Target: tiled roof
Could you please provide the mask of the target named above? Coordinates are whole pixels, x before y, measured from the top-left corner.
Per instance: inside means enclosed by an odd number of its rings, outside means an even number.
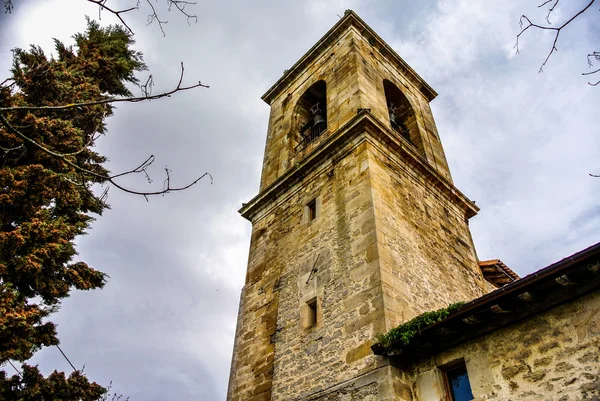
[[[479,264],[485,279],[494,285],[499,288],[505,285],[513,282],[520,279],[518,275],[504,264],[501,260],[497,259],[492,259],[494,260],[480,261]]]
[[[377,342],[371,348],[375,354],[392,356],[398,364],[408,364],[417,359],[429,356],[534,315],[560,304],[576,299],[591,292],[600,291],[600,242],[559,261],[543,269],[539,270],[472,301],[464,305],[460,309],[441,321],[421,329],[412,340],[410,345],[406,346],[399,341],[388,348]],[[493,266],[495,261],[487,261]]]

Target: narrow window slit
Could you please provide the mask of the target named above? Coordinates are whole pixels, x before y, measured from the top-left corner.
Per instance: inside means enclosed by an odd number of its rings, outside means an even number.
[[[315,220],[317,216],[316,199],[317,198],[315,198],[307,204],[308,212],[308,217],[309,221]]]

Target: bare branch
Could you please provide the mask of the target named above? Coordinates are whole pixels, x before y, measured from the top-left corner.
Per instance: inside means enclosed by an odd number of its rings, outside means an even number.
[[[121,23],[129,32],[134,33],[132,29],[127,23],[123,17],[123,15],[135,10],[139,10],[141,0],[137,0],[136,6],[132,7],[120,9],[116,9],[107,5],[108,0],[86,0],[88,2],[98,6],[99,20],[103,11],[109,12],[117,17]],[[169,12],[173,8],[177,9],[181,14],[185,15],[188,25],[192,19],[196,23],[198,19],[196,15],[189,13],[186,9],[187,6],[198,4],[194,1],[182,0],[166,0]],[[146,0],[146,2],[150,7],[151,11],[148,17],[148,25],[155,21],[157,22],[164,37],[165,33],[163,26],[167,21],[160,18],[151,0]],[[5,13],[11,13],[14,5],[12,0],[4,0]]]
[[[181,0],[166,0],[168,5],[168,10],[170,12],[173,7],[177,9],[180,13],[184,15],[188,24],[189,24],[192,19],[196,24],[198,20],[196,15],[191,14],[186,11],[186,7],[190,5],[194,5],[197,3],[193,1]],[[160,29],[165,37],[165,32],[163,26],[169,22],[166,20],[162,20],[159,16],[151,0],[146,0],[146,3],[150,6],[151,12],[148,16],[147,25],[149,25],[156,21]],[[138,1],[139,6],[139,0]]]
[[[582,75],[590,75],[594,74],[598,72],[600,72],[600,69],[598,69],[590,72],[582,73]]]
[[[75,103],[59,106],[22,106],[0,107],[0,114],[13,111],[24,110],[28,111],[39,110],[50,110],[54,111],[59,110],[67,110],[75,108],[104,104],[109,104],[121,102],[130,102],[132,103],[144,101],[149,101],[159,99],[165,97],[169,97],[175,93],[192,89],[199,87],[208,88],[210,86],[202,84],[199,80],[197,84],[189,86],[182,86],[182,83],[184,75],[184,66],[182,61],[181,66],[181,72],[178,84],[173,90],[155,95],[148,96],[117,98],[111,98],[102,100],[87,102]]]
[[[32,145],[42,151],[60,160],[77,171],[84,174],[109,182],[119,189],[125,192],[137,195],[142,195],[147,199],[148,196],[161,195],[171,192],[181,191],[189,188],[207,176],[210,178],[211,184],[214,182],[211,174],[205,173],[187,185],[174,188],[170,186],[170,179],[167,172],[166,187],[159,191],[153,191],[149,192],[132,190],[122,186],[115,181],[116,178],[131,174],[145,172],[146,167],[154,161],[154,156],[150,156],[144,163],[134,169],[112,176],[103,175],[87,169],[78,165],[69,159],[67,155],[53,151],[25,135],[10,123],[4,115],[0,114],[0,123],[10,132],[21,138],[24,142]]]
[[[146,97],[151,96],[151,94],[154,83],[153,79],[153,75],[151,73],[148,78],[145,84],[140,85],[140,89],[142,90],[142,94]]]
[[[108,0],[86,0],[89,2],[98,5],[99,9],[99,19],[101,19],[101,11],[107,11],[111,13],[116,16],[127,29],[133,34],[133,30],[129,26],[124,20],[121,15],[122,14],[138,9],[138,7],[133,7],[126,9],[119,10],[115,10],[105,5]]]
[[[12,3],[12,0],[6,0],[4,1],[5,13],[12,13],[12,8],[13,10],[14,6]]]
[[[595,61],[600,61],[600,52],[596,51],[592,52],[594,53],[588,54],[587,59],[589,68],[590,67],[592,67],[594,61],[591,59],[595,59]]]
[[[588,68],[592,68],[594,66],[594,62],[600,61],[600,52],[596,51],[594,51],[594,52],[587,55]],[[581,74],[583,75],[591,75],[600,72],[600,68],[590,72],[584,73]],[[600,81],[593,83],[588,81],[589,86],[597,86],[600,82]]]
[[[153,22],[156,21],[158,24],[163,36],[166,36],[165,32],[163,28],[163,25],[168,23],[168,21],[164,21],[160,19],[156,11],[154,6],[151,1],[152,0],[146,0],[146,1],[149,5],[151,7],[152,13],[148,15],[148,20],[147,25],[149,25]],[[139,0],[138,3],[139,5]]]
[[[167,0],[169,4],[169,10],[170,12],[172,6],[173,6],[178,9],[180,13],[187,17],[187,22],[189,25],[192,18],[196,24],[199,18],[195,15],[189,14],[185,9],[187,6],[196,4],[196,2],[180,0]]]
[[[9,85],[10,86],[14,84],[14,78],[6,78],[4,81],[0,82],[0,87],[4,86],[7,82],[12,81],[13,81],[13,84]]]
[[[551,23],[549,19],[550,15],[558,4],[560,0],[555,0],[555,2],[549,9],[545,19],[551,26]],[[553,0],[546,0],[544,3],[538,6],[540,8],[551,2]]]
[[[519,40],[522,34],[524,34],[529,28],[533,28],[543,30],[551,30],[556,32],[552,46],[546,58],[540,67],[539,72],[543,72],[544,67],[553,53],[558,50],[556,46],[561,30],[591,7],[595,0],[591,0],[588,4],[559,27],[553,27],[536,24],[531,21],[527,16],[523,15],[519,18],[519,23],[521,30],[517,36],[516,39],[515,49],[517,54],[519,53]],[[549,17],[559,2],[559,0],[547,0],[538,7],[541,7],[553,1],[555,2],[551,7],[546,18],[546,19],[550,25]],[[526,26],[524,26],[524,22],[527,22]]]

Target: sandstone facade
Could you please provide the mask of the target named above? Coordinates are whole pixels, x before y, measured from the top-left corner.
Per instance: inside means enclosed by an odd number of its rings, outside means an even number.
[[[263,97],[272,106],[259,194],[240,211],[253,225],[246,283],[242,293],[228,398],[232,400],[272,400],[311,399],[318,393],[377,371],[388,372],[376,375],[389,389],[389,399],[394,399],[388,363],[369,350],[374,337],[403,321],[429,309],[480,296],[489,289],[479,269],[467,222],[478,209],[453,186],[429,105],[436,93],[354,14],[349,13]],[[299,149],[297,103],[320,80],[326,84],[327,131]],[[383,81],[391,82],[404,93],[411,109],[406,123],[411,132],[410,143],[391,128]],[[315,314],[315,325],[305,324]]]

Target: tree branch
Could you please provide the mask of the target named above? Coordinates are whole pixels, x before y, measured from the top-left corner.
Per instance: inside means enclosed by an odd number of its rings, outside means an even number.
[[[68,159],[67,155],[53,151],[25,135],[10,123],[4,115],[0,114],[0,123],[10,132],[16,135],[25,142],[54,157],[81,173],[109,182],[119,189],[125,192],[137,195],[142,195],[147,199],[148,196],[161,195],[171,192],[181,191],[189,188],[207,176],[210,178],[212,185],[213,179],[211,173],[205,173],[187,185],[173,188],[170,185],[170,178],[168,172],[166,183],[162,190],[149,192],[132,190],[122,186],[115,181],[116,178],[131,174],[143,172],[146,173],[146,169],[154,160],[153,154],[139,166],[131,170],[112,176],[103,175],[87,169],[78,165],[74,162]]]
[[[116,16],[127,29],[132,33],[133,31],[120,15],[138,9],[138,6],[127,8],[129,9],[115,10],[105,5],[108,0],[86,0],[89,2],[98,5],[99,9],[99,19],[101,19],[101,11],[107,11],[111,13]]]
[[[549,19],[550,15],[558,4],[560,0],[555,0],[555,2],[549,9],[545,19],[549,23],[547,24],[551,24],[550,20]],[[538,8],[540,8],[554,0],[546,0],[543,4],[539,5]]]
[[[202,84],[199,80],[197,84],[189,86],[182,86],[182,83],[184,75],[184,66],[182,61],[181,66],[181,72],[178,84],[173,90],[155,95],[146,95],[138,97],[114,98],[88,102],[75,103],[59,106],[22,106],[0,107],[0,114],[3,113],[21,110],[29,111],[40,110],[49,110],[53,111],[62,110],[67,110],[75,108],[105,104],[109,104],[123,102],[136,102],[156,100],[165,97],[169,97],[175,93],[192,89],[199,87],[208,88],[210,86]]]
[[[522,34],[524,34],[529,28],[533,28],[543,30],[551,30],[556,32],[551,49],[541,66],[538,72],[543,72],[543,69],[551,56],[557,49],[556,45],[561,31],[565,27],[591,7],[595,0],[591,0],[588,4],[559,27],[553,27],[536,24],[531,21],[526,15],[522,15],[519,20],[519,24],[522,30],[517,34],[515,47],[517,55],[519,52],[519,40]],[[541,7],[553,1],[555,1],[551,7],[547,15],[546,20],[550,25],[549,17],[559,2],[559,0],[547,0],[538,7]],[[524,28],[523,26],[524,20],[527,24]]]
[[[152,13],[148,15],[148,20],[147,25],[149,25],[153,22],[156,21],[164,37],[166,35],[164,29],[163,30],[163,25],[168,23],[168,21],[164,21],[160,19],[156,11],[154,6],[150,0],[146,0],[152,11]],[[139,4],[139,0],[138,0],[138,4]]]
[[[88,2],[98,6],[99,18],[100,20],[102,11],[108,12],[116,16],[122,24],[126,27],[129,32],[133,33],[132,29],[125,20],[122,15],[135,10],[139,10],[141,0],[137,0],[136,6],[120,9],[113,8],[107,5],[108,0],[86,0]],[[169,12],[173,7],[186,17],[188,25],[193,18],[196,23],[198,19],[197,16],[187,12],[186,7],[191,5],[195,5],[196,1],[180,0],[166,0]],[[169,22],[165,20],[161,20],[151,0],[146,0],[146,3],[150,6],[151,12],[148,16],[148,25],[155,21],[157,22],[164,37],[165,35],[163,25]],[[12,0],[4,0],[5,13],[11,13],[14,5]]]
[[[600,52],[596,51],[592,52],[594,53],[588,54],[587,59],[589,69],[590,68],[592,68],[594,64],[594,61],[600,61]],[[583,75],[591,75],[600,72],[600,68],[590,72],[584,73],[581,74]],[[594,83],[588,81],[588,84],[592,86],[597,86],[600,82],[600,81],[598,81]]]

